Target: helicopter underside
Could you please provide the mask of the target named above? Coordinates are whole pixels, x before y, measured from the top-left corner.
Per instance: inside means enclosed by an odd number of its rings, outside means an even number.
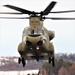
[[[50,48],[49,46],[49,50],[44,44],[40,46],[35,45],[33,46],[28,46],[23,43],[20,43],[18,49],[18,51],[22,57],[23,57],[27,60],[34,60],[36,55],[37,57],[38,55],[39,59],[48,59],[49,55],[52,56],[54,56],[54,47],[52,47]],[[51,44],[50,42],[50,46],[52,45],[53,46],[52,42]],[[52,50],[52,48],[53,48],[53,49]]]
[[[25,60],[23,61],[28,60],[35,60],[39,61],[40,60],[49,60],[49,63],[51,63],[51,59],[53,58],[54,58],[54,57],[54,47],[52,51],[52,47],[50,50],[50,47],[48,51],[45,45],[38,46],[32,47],[34,46],[28,46],[22,43],[20,43],[18,47],[18,51],[21,57],[20,59],[19,57],[19,63],[21,59],[22,60]],[[51,45],[53,46],[52,42]],[[54,61],[54,59],[53,59],[53,63]],[[24,63],[23,62],[23,64],[24,64]]]
[[[52,64],[54,67],[55,65],[54,59],[55,61],[54,52],[54,47],[53,50],[46,50],[46,49],[45,45],[32,47],[30,45],[30,47],[22,43],[20,43],[18,47],[18,51],[21,57],[18,59],[18,61],[19,65],[21,61],[23,65],[23,68],[26,64],[25,60],[38,60],[36,61],[43,60],[49,60],[49,63],[53,63]],[[52,43],[51,44],[53,47]],[[50,48],[50,47],[49,46],[49,48]]]

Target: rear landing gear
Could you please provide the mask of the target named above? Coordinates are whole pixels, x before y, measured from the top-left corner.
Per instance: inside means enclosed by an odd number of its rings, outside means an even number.
[[[54,57],[49,57],[49,65],[50,63],[54,66],[52,67],[55,67]]]
[[[18,62],[20,65],[21,61],[21,58],[18,58]]]
[[[20,64],[22,61],[23,67],[25,67],[26,63],[24,58],[22,57],[23,58],[18,58],[18,63]]]
[[[55,66],[55,64],[54,57],[52,57],[52,64],[54,68]]]

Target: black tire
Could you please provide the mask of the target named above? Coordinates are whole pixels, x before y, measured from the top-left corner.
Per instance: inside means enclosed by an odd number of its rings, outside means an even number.
[[[39,58],[36,58],[37,62],[39,61]]]
[[[52,64],[54,68],[55,66],[55,64],[54,57],[52,57]]]
[[[20,65],[21,61],[21,58],[18,58],[18,62]]]
[[[25,67],[26,63],[22,63],[23,65],[23,67]]]
[[[25,64],[25,59],[23,57],[22,60],[23,67],[25,67],[26,63]]]
[[[35,59],[36,57],[37,63],[39,61],[39,57],[36,53]]]
[[[49,57],[49,65],[51,62],[51,57]]]

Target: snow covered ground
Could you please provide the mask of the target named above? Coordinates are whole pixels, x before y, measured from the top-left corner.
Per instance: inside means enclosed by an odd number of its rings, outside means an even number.
[[[34,74],[38,74],[38,71],[40,70],[29,70],[25,71],[0,71],[0,75],[25,75],[30,74],[30,75]]]

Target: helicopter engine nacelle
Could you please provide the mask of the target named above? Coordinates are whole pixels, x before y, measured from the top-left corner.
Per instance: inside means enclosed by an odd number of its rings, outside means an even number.
[[[50,29],[48,32],[49,36],[49,40],[52,40],[55,36],[55,32],[54,31],[50,31]]]

